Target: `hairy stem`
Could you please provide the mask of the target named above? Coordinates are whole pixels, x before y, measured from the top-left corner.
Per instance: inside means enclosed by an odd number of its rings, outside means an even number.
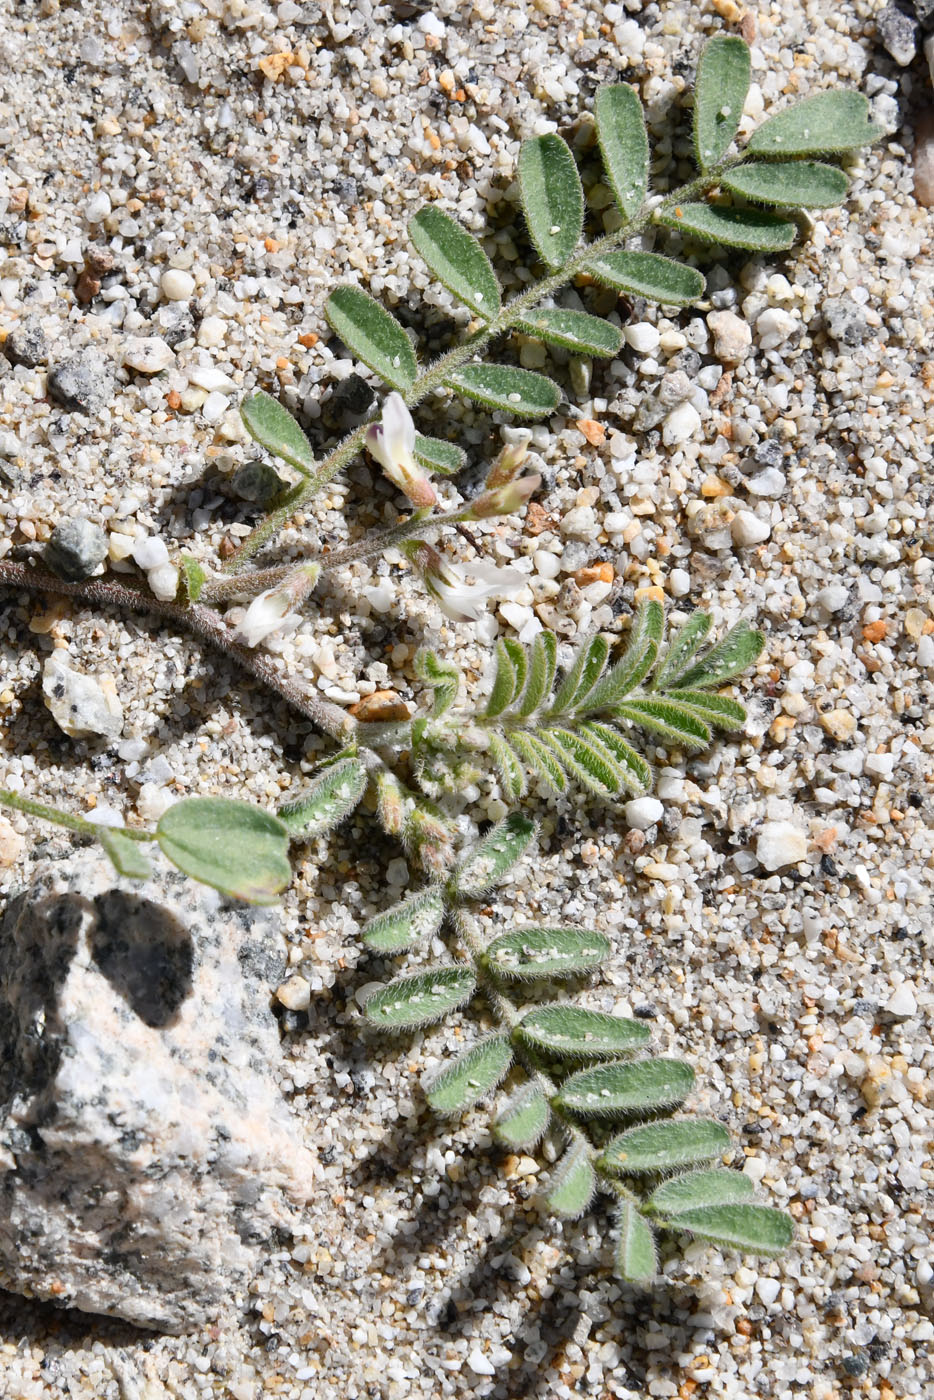
[[[643,207],[635,217],[619,229],[578,249],[563,267],[514,296],[497,315],[440,357],[419,376],[403,396],[409,408],[416,406],[429,394],[443,387],[448,376],[497,337],[512,329],[538,302],[562,289],[593,260],[619,248],[630,238],[644,231],[655,219],[659,212],[705,195],[718,184],[725,170],[739,163],[743,156],[723,160],[715,169],[696,178],[665,198],[654,208]],[[284,503],[255,528],[225,565],[224,572],[238,573],[253,555],[275,536],[293,514],[350,462],[362,446],[368,425],[362,424],[341,441],[318,465],[314,474],[297,486]]]
[[[298,686],[263,653],[238,645],[232,631],[217,612],[199,603],[189,606],[158,599],[142,588],[101,579],[72,583],[27,565],[0,560],[0,587],[16,588],[71,597],[82,603],[155,615],[192,634],[235,661],[318,729],[343,744],[356,732],[356,720],[339,707]]]
[[[103,827],[81,817],[33,800],[25,798],[14,792],[0,789],[0,805],[8,807],[38,818],[49,821],[79,833],[99,838]],[[137,842],[150,842],[156,839],[152,833],[132,828],[120,827],[120,833]]]

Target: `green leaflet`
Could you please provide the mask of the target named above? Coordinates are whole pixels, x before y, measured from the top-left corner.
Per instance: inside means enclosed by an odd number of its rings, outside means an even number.
[[[522,206],[531,239],[540,256],[550,267],[557,268],[566,262],[577,245],[582,231],[584,200],[582,187],[572,153],[562,138],[554,133],[524,140],[519,151],[518,174]]]
[[[425,1086],[426,1098],[435,1111],[445,1115],[464,1111],[497,1086],[509,1070],[513,1057],[512,1046],[507,1036],[499,1035],[480,1041],[434,1075]]]
[[[682,627],[670,640],[661,662],[653,677],[651,689],[655,691],[665,691],[677,683],[706,637],[711,625],[711,616],[698,610],[692,613]]]
[[[484,711],[485,718],[495,718],[504,712],[509,706],[521,687],[522,682],[519,675],[513,649],[507,646],[503,640],[498,640],[496,647],[496,667],[493,686]]]
[[[616,356],[621,348],[623,338],[621,329],[599,318],[578,310],[559,308],[539,308],[529,313],[527,317],[516,323],[515,329],[522,333],[563,348],[575,354],[600,357]]]
[[[191,877],[236,898],[259,904],[271,904],[292,879],[288,857],[289,829],[281,820],[264,810],[244,802],[217,798],[189,798],[176,803],[162,815],[156,829],[156,838],[163,852],[171,862]]]
[[[647,761],[610,726],[594,721],[586,721],[580,725],[579,732],[597,752],[616,765],[619,790],[625,790],[636,796],[642,795],[652,788],[652,770]]]
[[[494,939],[482,954],[483,963],[500,978],[512,980],[533,980],[538,978],[571,976],[598,966],[610,954],[611,946],[608,939],[599,933],[572,928],[531,926],[513,930]]]
[[[628,786],[624,770],[609,758],[604,745],[598,748],[584,737],[582,732],[576,732],[563,728],[550,728],[541,732],[540,738],[553,752],[567,772],[575,777],[581,785],[598,795],[610,795]]]
[[[842,152],[871,144],[885,135],[884,129],[869,122],[869,103],[861,93],[844,89],[816,94],[770,118],[753,133],[746,147],[748,154],[776,157],[816,155]]]
[[[641,102],[635,90],[625,83],[601,88],[596,95],[594,107],[597,135],[609,183],[623,217],[629,221],[637,215],[647,192],[649,157],[648,140]]]
[[[418,370],[415,353],[405,331],[398,321],[366,292],[352,284],[334,288],[325,305],[325,314],[331,326],[353,354],[394,388],[404,392],[414,383]]]
[[[704,1206],[682,1211],[666,1221],[669,1228],[688,1231],[716,1243],[732,1247],[741,1251],[761,1255],[773,1255],[787,1248],[793,1238],[793,1225],[790,1217],[773,1208],[741,1202]]]
[[[506,874],[520,861],[535,838],[537,829],[535,822],[519,813],[511,813],[493,827],[467,855],[456,871],[452,883],[459,899],[479,899],[500,883]]]
[[[423,648],[416,655],[414,666],[416,675],[433,689],[434,697],[431,718],[440,718],[448,711],[456,699],[461,679],[461,671],[451,663],[441,661],[433,651]]]
[[[287,462],[305,476],[313,472],[315,464],[310,443],[291,414],[273,397],[262,391],[256,391],[242,402],[240,408],[241,418],[252,438],[274,455]]]
[[[445,913],[445,901],[441,886],[430,886],[411,894],[391,908],[381,912],[368,921],[362,932],[362,940],[370,949],[383,953],[392,953],[402,951],[415,943],[433,936],[440,929]]]
[[[529,1151],[544,1135],[550,1120],[550,1109],[540,1082],[536,1079],[522,1085],[503,1105],[493,1125],[493,1134],[502,1143],[515,1149]]]
[[[698,64],[695,84],[693,134],[697,163],[702,171],[708,171],[722,159],[736,134],[750,84],[751,70],[750,49],[740,37],[726,35],[716,35],[705,44]]]
[[[713,647],[706,653],[688,670],[677,677],[677,684],[681,689],[703,688],[719,685],[732,679],[750,666],[757,659],[763,648],[765,641],[763,633],[751,628],[746,620],[741,620]]]
[[[450,374],[445,382],[453,390],[494,410],[506,411],[519,417],[532,418],[541,417],[554,411],[560,402],[560,393],[557,385],[544,375],[512,366],[483,363],[473,363],[464,366]]]
[[[726,696],[705,690],[674,689],[668,692],[667,698],[678,705],[688,708],[701,721],[716,728],[731,730],[742,726],[747,717],[745,709],[740,703]]]
[[[430,472],[446,476],[456,474],[467,464],[467,453],[455,444],[433,437],[416,434],[415,449],[414,455],[419,463]]]
[[[555,1102],[567,1109],[586,1116],[617,1116],[630,1113],[644,1114],[679,1104],[685,1099],[694,1083],[694,1071],[683,1061],[659,1058],[630,1063],[611,1063],[580,1071],[564,1081]]]
[[[491,731],[486,738],[500,781],[504,797],[511,801],[517,801],[526,792],[526,776],[523,768],[510,744],[498,733]]]
[[[415,975],[398,978],[378,989],[366,1000],[363,1009],[366,1019],[376,1026],[392,1030],[417,1028],[437,1021],[469,999],[476,987],[476,976],[470,968],[464,966],[435,968]]]
[[[620,1208],[617,1226],[618,1235],[615,1256],[615,1271],[618,1276],[631,1283],[649,1284],[656,1275],[658,1263],[654,1233],[651,1226],[632,1201],[624,1201]]]
[[[191,556],[183,553],[180,557],[179,563],[180,585],[184,600],[189,605],[197,602],[206,581],[206,573],[199,563]]]
[[[781,251],[792,246],[797,231],[795,224],[765,211],[702,203],[686,203],[669,209],[661,209],[656,217],[658,222],[685,235],[707,242],[754,251]]]
[[[598,282],[623,292],[646,298],[664,305],[680,306],[690,304],[704,295],[705,277],[696,269],[654,253],[626,250],[608,253],[588,263],[585,270]]]
[[[564,1153],[556,1168],[545,1199],[546,1206],[551,1213],[563,1219],[578,1219],[589,1206],[596,1191],[596,1177],[587,1144],[579,1139],[575,1139]]]
[[[409,223],[409,236],[416,249],[442,284],[477,315],[486,320],[492,319],[500,309],[500,289],[492,266],[480,243],[455,220],[436,206],[430,205],[420,210]]]
[[[549,696],[553,685],[556,667],[557,649],[557,640],[554,632],[544,631],[536,636],[531,647],[526,685],[516,712],[520,717],[527,717],[536,711]]]
[[[609,653],[609,643],[603,635],[599,634],[578,649],[574,661],[555,695],[548,714],[559,715],[580,707],[603,673]]]
[[[650,1037],[649,1029],[641,1022],[589,1010],[572,1005],[545,1006],[526,1014],[513,1034],[524,1042],[555,1057],[581,1060],[614,1057],[631,1053],[645,1045]]]
[[[655,1122],[632,1128],[616,1136],[608,1143],[600,1160],[601,1169],[626,1174],[668,1171],[709,1161],[724,1152],[729,1147],[729,1134],[719,1121],[708,1119],[686,1119]]]
[[[510,736],[512,745],[533,773],[547,786],[559,792],[565,792],[567,785],[567,780],[560,764],[554,755],[536,735],[522,731],[513,731]]]
[[[674,1216],[681,1212],[695,1208],[743,1201],[752,1196],[754,1189],[751,1180],[740,1172],[718,1168],[677,1175],[663,1181],[652,1194],[647,1204],[655,1213],[664,1216]]]
[[[690,749],[703,747],[710,742],[711,732],[707,725],[690,710],[663,699],[654,696],[641,699],[632,699],[614,708],[615,717],[626,719],[669,743]]]
[[[721,184],[732,192],[756,202],[777,206],[815,208],[833,207],[840,203],[847,191],[849,180],[844,172],[835,167],[820,163],[805,161],[750,163],[742,165],[724,175]]]
[[[143,880],[150,878],[152,874],[151,864],[141,844],[127,835],[118,828],[101,828],[99,839],[106,853],[118,874],[128,878]]]
[[[360,802],[367,787],[367,773],[359,759],[351,756],[332,764],[321,773],[303,793],[279,809],[278,815],[292,835],[310,838],[326,832],[343,820]]]

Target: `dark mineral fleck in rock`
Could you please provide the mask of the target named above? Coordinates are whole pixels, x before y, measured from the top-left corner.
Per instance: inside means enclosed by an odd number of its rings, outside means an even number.
[[[95,416],[109,400],[113,392],[114,382],[113,370],[102,356],[92,351],[81,351],[51,369],[48,378],[48,387],[50,395],[65,408]]]
[[[828,333],[840,345],[852,348],[861,344],[868,336],[871,331],[860,307],[850,299],[841,297],[827,300],[823,305],[822,311]]]
[[[877,18],[877,29],[880,41],[893,59],[901,66],[906,66],[912,62],[917,49],[918,23],[913,17],[894,4],[888,4]]]
[[[48,341],[37,315],[30,315],[14,328],[5,341],[4,351],[10,362],[32,368],[46,361],[48,354]]]

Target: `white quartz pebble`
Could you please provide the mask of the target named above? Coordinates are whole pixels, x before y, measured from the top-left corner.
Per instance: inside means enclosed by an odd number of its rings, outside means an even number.
[[[649,796],[645,796],[628,801],[625,805],[624,810],[626,820],[629,826],[638,830],[646,830],[660,820],[664,813],[663,803],[656,798]]]
[[[178,587],[178,581],[179,577],[177,568],[169,564],[165,564],[148,571],[147,580],[154,595],[161,600],[170,601],[175,597]]]
[[[144,536],[134,541],[131,553],[135,563],[141,568],[148,571],[163,566],[168,563],[169,556],[167,546],[161,538],[154,536]]]
[[[764,823],[758,834],[756,846],[756,858],[769,871],[775,871],[806,859],[807,853],[807,838],[805,833],[789,821],[773,821]]]
[[[169,269],[161,277],[161,288],[163,296],[170,301],[186,301],[191,297],[195,289],[195,281],[191,274],[181,269]]]
[[[771,531],[771,525],[749,510],[741,510],[736,513],[731,525],[731,533],[734,544],[740,547],[748,547],[762,542],[769,538]]]

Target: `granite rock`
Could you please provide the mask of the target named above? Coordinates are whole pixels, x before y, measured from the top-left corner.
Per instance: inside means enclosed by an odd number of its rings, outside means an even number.
[[[33,368],[45,362],[48,356],[49,348],[48,341],[38,315],[29,315],[11,331],[4,344],[4,352],[11,363]]]
[[[44,561],[50,570],[61,578],[70,581],[80,581],[90,577],[108,555],[108,542],[106,534],[99,526],[83,517],[73,517],[56,525],[52,531],[44,552]]]
[[[81,351],[50,370],[47,383],[50,396],[66,409],[96,416],[112,396],[114,385],[113,369],[101,355],[93,351]]]
[[[99,737],[112,740],[121,734],[124,721],[123,708],[117,695],[113,676],[107,675],[95,677],[70,668],[64,653],[56,649],[43,666],[43,693],[46,705],[59,727],[71,738]]]
[[[140,886],[118,879],[98,852],[68,853],[65,860],[51,861],[32,887],[10,900],[0,925],[0,1287],[168,1332],[188,1331],[238,1305],[275,1231],[288,1228],[313,1189],[317,1165],[276,1085],[275,1067],[281,1051],[269,993],[281,980],[286,964],[272,911],[231,904],[173,871]]]

